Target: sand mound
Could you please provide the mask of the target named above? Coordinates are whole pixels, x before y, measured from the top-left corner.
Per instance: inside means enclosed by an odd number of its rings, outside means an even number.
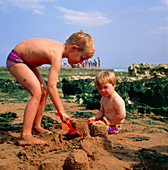
[[[33,167],[37,167],[42,170],[49,169],[66,169],[71,170],[79,169],[84,170],[97,168],[106,169],[110,169],[110,165],[107,164],[107,161],[104,161],[104,159],[111,159],[110,154],[112,147],[110,140],[108,139],[107,132],[105,132],[105,126],[101,124],[96,124],[92,127],[90,132],[87,124],[82,122],[74,122],[73,125],[76,128],[80,129],[82,136],[74,137],[70,138],[67,131],[60,130],[55,134],[51,135],[47,134],[42,134],[37,137],[43,140],[49,141],[49,145],[38,145],[26,146],[21,150],[17,154],[18,159],[19,159],[27,164],[31,165]],[[98,165],[94,162],[99,161]],[[1,164],[2,168],[6,166]],[[23,165],[19,167],[23,169]],[[90,133],[92,133],[92,138],[90,134]]]
[[[89,169],[89,165],[88,158],[86,152],[85,152],[81,149],[77,150],[74,150],[70,153],[65,161],[64,168],[66,170],[87,170]]]
[[[92,136],[107,136],[108,134],[107,128],[106,125],[98,122],[98,123],[93,124],[91,127],[91,133],[90,131],[91,135]]]
[[[46,134],[36,135],[37,138],[48,141],[50,143],[46,145],[16,146],[16,142],[19,136],[17,130],[15,133],[7,131],[5,132],[1,132],[1,138],[2,136],[1,144],[3,144],[3,149],[1,149],[2,154],[0,156],[0,169],[5,170],[11,169],[15,170],[19,169],[32,170],[52,170],[58,169],[62,170],[71,169],[75,170],[76,169],[90,170],[105,169],[109,170],[113,169],[118,170],[126,169],[130,169],[130,165],[135,164],[141,162],[149,167],[154,167],[158,159],[164,163],[163,167],[167,167],[167,160],[167,155],[161,154],[159,153],[167,151],[167,146],[158,146],[144,150],[140,145],[139,149],[130,149],[122,146],[118,141],[122,142],[122,143],[127,145],[128,148],[131,144],[136,146],[140,144],[139,142],[143,142],[143,144],[149,144],[146,142],[151,142],[154,140],[134,141],[131,142],[130,136],[129,138],[125,138],[125,136],[129,136],[129,134],[108,135],[107,130],[105,125],[97,123],[93,125],[89,130],[88,124],[79,121],[73,122],[74,128],[78,128],[82,134],[81,136],[69,136],[67,130],[56,129],[54,130],[55,134]],[[159,135],[163,135],[159,133],[156,139],[160,139]],[[9,139],[9,134],[13,136]],[[161,166],[156,164],[156,168],[157,167]],[[127,139],[127,142],[124,140]],[[154,137],[153,135],[150,137]],[[151,160],[147,159],[150,158]]]

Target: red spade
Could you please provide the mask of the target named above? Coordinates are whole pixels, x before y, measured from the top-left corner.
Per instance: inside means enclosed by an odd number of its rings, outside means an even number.
[[[95,122],[99,120],[99,118],[95,118],[94,120],[93,118],[91,122],[90,120],[84,121],[80,121],[78,122],[83,122],[89,124],[87,125],[91,125],[94,121]]]
[[[68,126],[69,129],[68,132],[69,135],[76,135],[76,134],[80,136],[81,136],[81,133],[79,129],[74,129],[72,125],[73,120],[69,120],[68,123],[65,124]],[[56,113],[54,114],[58,116],[61,118],[62,121],[62,115],[60,112],[58,112]],[[68,128],[63,128],[64,127],[66,126],[62,126],[63,127],[61,128],[66,129]],[[64,122],[62,122],[62,123],[63,123]]]

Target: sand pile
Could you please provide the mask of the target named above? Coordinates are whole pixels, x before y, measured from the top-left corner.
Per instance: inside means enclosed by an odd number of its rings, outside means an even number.
[[[4,132],[0,132],[1,140],[2,138],[1,145],[3,142],[3,148],[1,149],[0,162],[0,169],[3,170],[17,170],[21,169],[26,170],[56,170],[54,169],[65,170],[75,169],[92,170],[102,169],[109,170],[114,170],[131,169],[131,165],[136,164],[142,162],[140,167],[145,167],[146,165],[149,167],[161,167],[165,168],[168,164],[167,163],[167,157],[164,153],[167,151],[167,146],[161,146],[153,148],[145,147],[148,149],[142,149],[144,145],[154,141],[158,139],[160,142],[160,133],[156,139],[156,134],[150,137],[155,137],[155,140],[143,141],[133,141],[129,138],[125,138],[125,136],[129,136],[129,134],[107,135],[106,125],[100,124],[94,124],[89,130],[88,124],[78,121],[73,123],[74,128],[79,128],[82,134],[81,136],[69,136],[68,131],[60,129],[54,129],[55,134],[51,135],[47,134],[36,135],[36,137],[49,142],[49,144],[45,145],[19,146],[16,144],[19,137],[20,131],[12,132],[8,131]],[[130,149],[129,146],[136,146],[138,145],[137,149]],[[159,159],[163,164],[156,165]],[[116,141],[119,141],[126,145],[125,147]],[[143,146],[141,146],[140,142],[143,142]],[[132,126],[128,124],[124,126]],[[9,138],[10,134],[13,137]],[[147,160],[148,162],[142,163]]]
[[[82,136],[74,137],[70,138],[67,131],[61,130],[56,131],[56,134],[51,135],[47,134],[42,134],[36,137],[41,139],[49,141],[49,144],[45,145],[40,145],[24,146],[20,151],[15,153],[18,160],[11,160],[5,163],[6,164],[1,164],[0,169],[7,169],[12,166],[14,170],[15,169],[40,169],[44,170],[49,169],[63,169],[72,170],[79,169],[84,170],[101,168],[99,169],[110,169],[111,163],[108,164],[107,161],[103,161],[106,159],[110,159],[111,155],[109,154],[112,148],[112,144],[108,138],[105,126],[101,124],[96,124],[89,130],[88,124],[81,122],[74,122],[73,125],[76,128],[80,129]],[[24,162],[24,164],[19,164],[19,162]]]

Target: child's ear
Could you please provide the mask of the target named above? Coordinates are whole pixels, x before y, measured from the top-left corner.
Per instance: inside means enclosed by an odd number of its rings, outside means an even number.
[[[71,48],[71,52],[76,51],[77,51],[78,47],[77,45],[72,45]]]

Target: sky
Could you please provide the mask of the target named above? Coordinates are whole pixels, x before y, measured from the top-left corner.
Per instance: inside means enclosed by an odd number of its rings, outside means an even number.
[[[66,39],[73,33],[80,31],[81,29],[88,33],[93,37],[95,45],[95,54],[91,60],[97,59],[98,56],[101,60],[101,68],[127,68],[133,63],[137,64],[144,63],[155,64],[168,63],[168,0],[0,0],[0,66],[5,66],[7,56],[14,47],[20,42],[29,38],[45,38],[54,39],[63,43],[65,43]]]

